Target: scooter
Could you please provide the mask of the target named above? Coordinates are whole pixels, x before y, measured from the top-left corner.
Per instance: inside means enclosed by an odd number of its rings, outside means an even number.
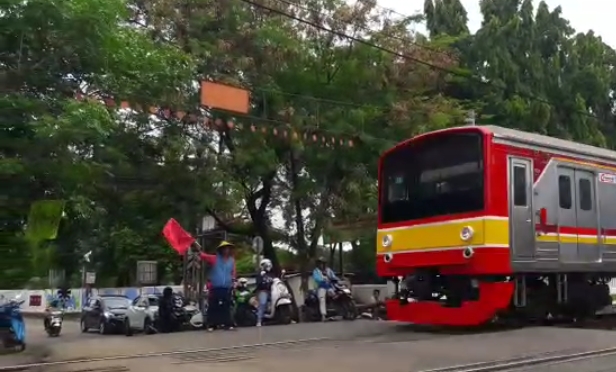
[[[50,337],[57,337],[60,335],[62,327],[64,312],[63,310],[58,310],[54,309],[49,312],[45,320],[45,329],[47,333]]]
[[[171,320],[173,323],[170,328],[174,331],[178,331],[186,329],[199,329],[204,327],[204,318],[202,313],[193,301],[188,301],[180,295],[174,294],[173,299],[172,316]],[[160,328],[160,324],[157,324],[157,328]]]
[[[0,338],[5,349],[13,348],[22,351],[26,349],[26,342],[25,337],[26,333],[25,324],[21,313],[20,306],[26,301],[21,299],[21,294],[5,303],[0,305]]]
[[[191,302],[183,307],[184,315],[184,324],[187,325],[191,329],[198,329],[203,328],[204,324],[204,320],[202,312],[198,308],[194,303]]]
[[[283,281],[285,271],[283,270],[280,278],[274,278],[271,284],[269,299],[264,316],[264,321],[269,322],[274,322],[278,324],[290,324],[292,321],[293,314],[291,294],[287,286]],[[254,298],[253,303],[258,300]]]

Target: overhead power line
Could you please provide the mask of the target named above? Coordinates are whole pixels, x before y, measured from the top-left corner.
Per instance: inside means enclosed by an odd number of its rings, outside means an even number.
[[[299,4],[295,2],[287,0],[273,0],[275,1],[299,8],[303,10],[315,13],[324,16],[331,16],[331,18],[335,20],[353,27],[357,29],[369,32],[374,32],[376,31],[367,26],[353,24],[349,21],[334,17],[333,14],[329,15],[322,11],[314,8]],[[402,37],[391,35],[386,35],[386,38],[410,44],[421,49],[450,58],[454,57],[452,53],[445,51],[423,44],[411,41]],[[378,4],[375,6],[384,10],[401,16],[402,18],[407,19],[412,18],[412,16],[407,15],[397,12],[392,9],[383,7]],[[361,0],[357,0],[358,3],[365,3]]]
[[[322,31],[335,35],[341,38],[361,44],[389,54],[427,67],[431,69],[439,71],[469,80],[481,85],[492,87],[504,91],[509,91],[519,96],[554,107],[553,103],[543,98],[534,95],[513,90],[506,86],[499,85],[490,80],[487,80],[474,74],[452,69],[402,53],[361,38],[339,31],[330,28],[303,18],[287,13],[283,11],[257,2],[252,0],[240,0],[243,2],[253,6],[301,23]],[[286,0],[271,0],[286,5],[301,8],[299,4]],[[598,120],[598,117],[586,111],[577,110],[576,113]]]

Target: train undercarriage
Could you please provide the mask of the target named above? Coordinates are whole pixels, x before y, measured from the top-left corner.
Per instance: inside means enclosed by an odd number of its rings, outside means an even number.
[[[599,275],[595,273],[520,273],[513,276],[494,276],[441,275],[435,270],[416,270],[414,274],[402,279],[394,278],[397,296],[387,303],[389,318],[418,324],[456,326],[474,326],[499,321],[516,321],[540,322],[557,320],[570,321],[579,321],[594,317],[597,312],[612,304],[609,285],[612,275]]]

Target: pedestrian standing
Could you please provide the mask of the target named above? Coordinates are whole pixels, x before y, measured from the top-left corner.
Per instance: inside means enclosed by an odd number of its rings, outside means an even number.
[[[235,275],[235,261],[233,255],[234,245],[224,240],[218,245],[216,254],[213,255],[201,253],[201,258],[211,265],[209,276],[210,287],[208,299],[207,320],[206,319],[208,331],[212,331],[218,327],[222,327],[226,329],[233,329],[234,325],[231,314],[232,297],[232,290],[234,285]]]

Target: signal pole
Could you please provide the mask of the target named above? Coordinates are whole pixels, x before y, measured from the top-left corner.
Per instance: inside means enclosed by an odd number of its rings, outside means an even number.
[[[467,114],[467,116],[465,120],[465,124],[467,125],[474,126],[476,125],[475,118],[476,120],[475,112],[474,110],[470,110]]]

